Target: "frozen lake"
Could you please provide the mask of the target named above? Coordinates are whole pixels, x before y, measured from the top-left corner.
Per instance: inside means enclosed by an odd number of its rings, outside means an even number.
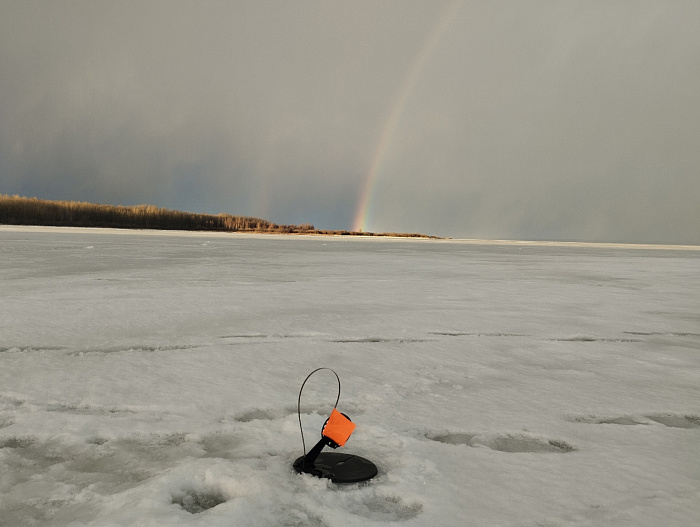
[[[700,526],[700,250],[476,244],[453,241],[177,233],[0,227],[0,525],[5,526],[364,526],[368,525],[493,526]],[[369,483],[341,486],[293,472],[291,465],[302,449],[296,410],[298,390],[307,373],[320,366],[334,368],[343,383],[339,407],[358,427],[342,451],[365,456],[379,466],[379,476]],[[335,376],[321,371],[307,383],[301,404],[307,444],[313,443],[336,398]]]

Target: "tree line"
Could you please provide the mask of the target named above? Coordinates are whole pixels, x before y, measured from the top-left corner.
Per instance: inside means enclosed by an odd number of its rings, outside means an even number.
[[[55,201],[17,196],[0,195],[0,223],[22,225],[123,228],[131,229],[187,230],[262,232],[306,232],[314,230],[313,225],[278,225],[259,218],[238,216],[223,214],[214,215],[184,212],[157,207],[153,205],[119,206],[72,201]]]
[[[237,216],[222,213],[216,215],[193,213],[167,209],[152,205],[120,206],[71,201],[55,201],[0,194],[0,224],[81,227],[92,227],[136,229],[245,232],[257,232],[297,234],[377,235],[373,233],[342,231],[319,230],[309,223],[298,225],[279,225],[260,218]],[[383,233],[378,235],[389,236],[428,237],[420,234]]]

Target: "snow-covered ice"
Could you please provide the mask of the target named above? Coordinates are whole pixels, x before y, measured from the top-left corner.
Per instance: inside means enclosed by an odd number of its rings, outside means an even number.
[[[363,526],[367,525],[494,526],[700,526],[700,250],[481,244],[452,241],[177,233],[0,227],[0,525],[101,526]],[[338,409],[350,415],[358,428],[342,450],[369,458],[380,468],[372,482],[342,486],[293,472],[291,464],[302,452],[296,409],[299,386],[309,372],[320,366],[334,368],[343,383]],[[336,379],[327,371],[311,377],[301,399],[307,444],[314,441],[336,398]]]

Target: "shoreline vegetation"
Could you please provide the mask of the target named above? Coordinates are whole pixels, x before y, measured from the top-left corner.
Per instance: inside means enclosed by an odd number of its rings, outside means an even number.
[[[71,201],[55,201],[0,194],[0,224],[69,227],[88,227],[137,229],[203,231],[325,235],[401,237],[439,239],[439,237],[415,233],[375,233],[359,231],[333,230],[317,229],[309,223],[298,225],[279,225],[260,218],[239,216],[221,213],[217,215],[193,213],[167,209],[151,205],[121,206]]]

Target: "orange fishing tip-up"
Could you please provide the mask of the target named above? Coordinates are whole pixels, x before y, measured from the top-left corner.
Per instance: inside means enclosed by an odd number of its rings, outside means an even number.
[[[328,446],[334,449],[344,446],[351,435],[355,430],[356,426],[347,415],[337,410],[340,394],[340,380],[338,374],[330,368],[318,368],[310,373],[303,382],[298,396],[298,414],[304,454],[294,462],[293,467],[296,472],[308,474],[318,477],[330,479],[335,483],[352,483],[366,481],[377,475],[378,471],[374,463],[362,457],[351,454],[331,452],[322,452],[323,448]],[[307,454],[301,417],[301,394],[306,383],[313,374],[322,370],[332,371],[338,382],[338,391],[336,400],[330,415],[322,427],[321,432],[321,438]]]

